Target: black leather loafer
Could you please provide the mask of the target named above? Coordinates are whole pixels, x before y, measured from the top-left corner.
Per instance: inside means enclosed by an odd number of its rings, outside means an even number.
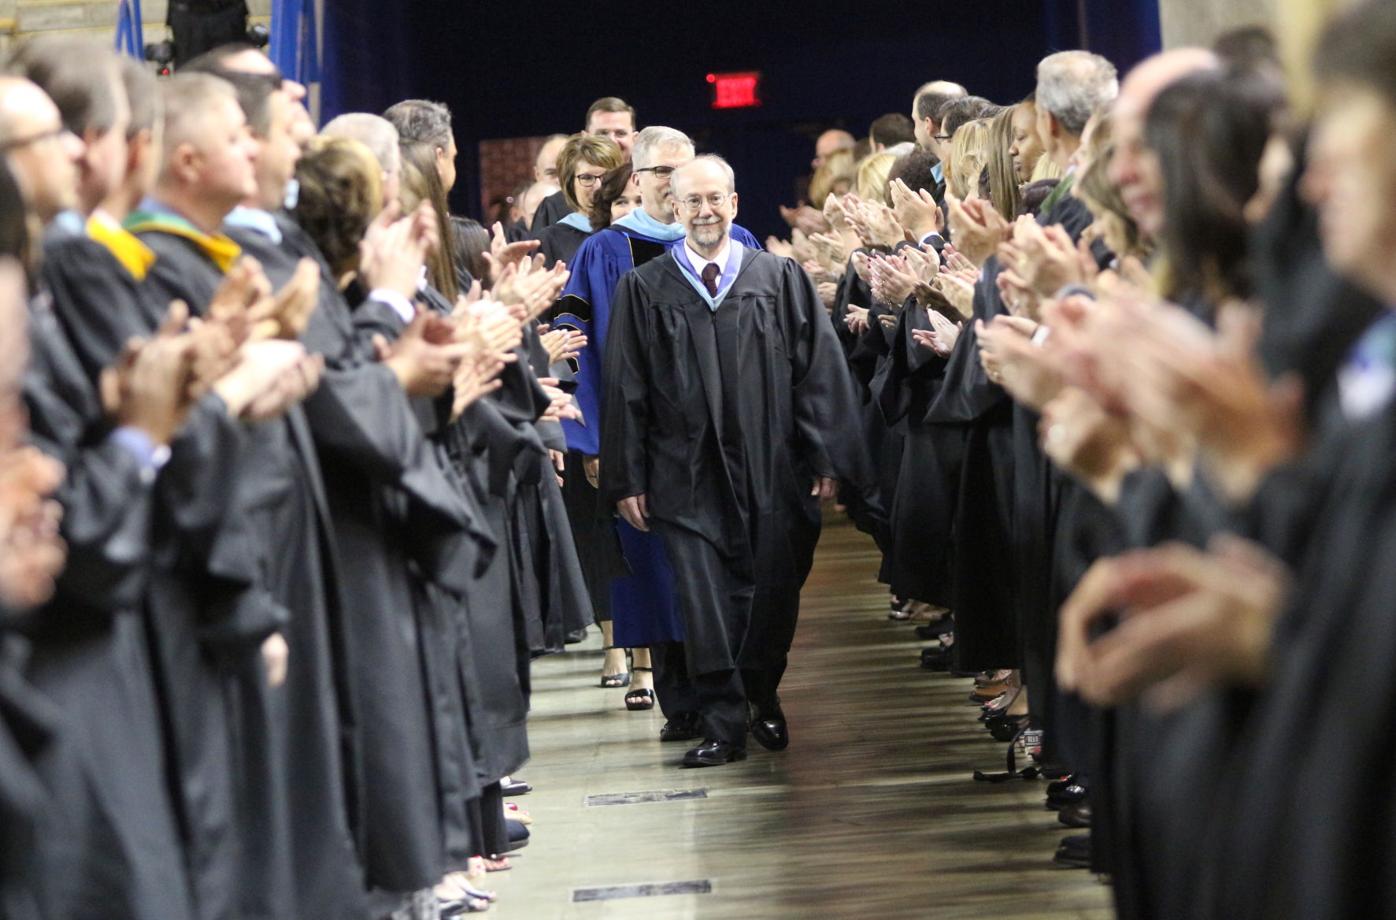
[[[509,782],[501,783],[501,793],[504,797],[523,795],[533,792],[533,787],[526,782],[517,780],[511,778]]]
[[[751,734],[760,745],[770,751],[782,751],[788,747],[790,741],[787,722],[784,715],[765,718],[759,718],[753,721],[750,727]]]
[[[687,741],[702,738],[702,729],[700,720],[696,714],[682,714],[667,721],[660,731],[659,740],[663,742]]]
[[[1058,819],[1060,823],[1068,827],[1088,830],[1091,826],[1091,809],[1088,802],[1082,802],[1074,805],[1067,806],[1058,812]]]
[[[1071,868],[1089,869],[1091,865],[1091,846],[1089,834],[1082,834],[1063,838],[1054,856],[1054,862],[1059,865]]]
[[[688,751],[684,756],[682,763],[684,767],[701,767],[716,766],[746,759],[746,751],[724,741],[707,739],[700,745]]]

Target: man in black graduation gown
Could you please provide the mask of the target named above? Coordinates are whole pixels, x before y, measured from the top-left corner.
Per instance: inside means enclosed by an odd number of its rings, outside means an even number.
[[[857,422],[859,400],[828,317],[808,276],[792,261],[748,248],[728,238],[737,203],[732,170],[720,157],[701,157],[675,171],[672,190],[686,233],[685,242],[623,277],[613,300],[607,349],[601,472],[601,490],[632,526],[659,534],[673,564],[686,635],[685,650],[693,704],[703,723],[705,741],[684,756],[685,766],[710,766],[744,758],[748,728],[767,749],[782,750],[790,740],[777,692],[795,630],[800,589],[809,571],[820,528],[819,500],[832,496],[838,478],[866,489],[873,476],[862,439],[843,427]]]
[[[65,916],[89,916],[98,909],[116,916],[164,915],[187,918],[191,909],[171,803],[160,774],[163,755],[157,705],[138,609],[147,565],[152,491],[161,452],[187,406],[155,396],[144,386],[128,391],[117,405],[105,407],[53,315],[51,291],[41,282],[30,304],[30,361],[22,389],[34,444],[69,470],[55,497],[64,511],[62,530],[72,560],[51,601],[26,616],[23,627],[32,645],[25,667],[27,678],[62,711],[59,731],[38,766],[51,798],[35,848],[36,880],[53,911]],[[37,86],[19,78],[0,79],[0,141],[33,206],[33,218],[53,236],[62,209],[79,207],[104,194],[101,168],[124,156],[128,111],[112,58],[104,60],[98,48],[96,58],[69,63],[66,123],[75,133],[59,135],[60,112]],[[6,220],[23,222],[26,216],[13,180],[7,178]],[[49,43],[39,41],[28,47],[28,62],[49,57]],[[159,390],[175,387],[168,374],[141,377]],[[104,137],[104,143],[86,150],[75,136]],[[81,217],[70,209],[71,223],[81,230]]]
[[[322,488],[304,417],[295,405],[318,381],[318,362],[302,365],[311,374],[291,402],[268,414],[251,407],[240,453],[244,466],[236,476],[215,484],[226,496],[227,511],[212,524],[207,557],[190,561],[213,574],[227,568],[242,584],[206,603],[204,594],[165,606],[157,628],[173,680],[188,666],[188,641],[176,639],[186,620],[205,609],[231,611],[223,623],[194,637],[203,654],[197,677],[208,684],[194,693],[171,693],[185,737],[176,742],[188,800],[186,810],[199,812],[199,822],[191,821],[192,857],[201,916],[218,918],[248,911],[267,918],[296,916],[290,816],[281,759],[280,708],[285,705],[284,666],[276,667],[287,646],[281,636],[305,633],[292,617],[325,617],[320,529],[326,527]],[[217,231],[228,210],[256,190],[255,146],[232,88],[217,78],[189,73],[167,83],[164,163],[153,194],[125,222],[156,257],[143,283],[150,301],[182,299],[196,315],[205,312],[239,253],[237,245]],[[253,354],[304,356],[304,348],[293,341],[258,341]],[[219,809],[203,809],[204,783],[210,781],[227,797]],[[203,709],[200,717],[188,708],[192,699]]]

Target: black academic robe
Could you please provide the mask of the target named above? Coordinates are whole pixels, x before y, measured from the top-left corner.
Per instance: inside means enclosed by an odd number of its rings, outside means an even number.
[[[112,440],[94,385],[55,315],[75,310],[97,312],[112,302],[103,286],[86,285],[64,271],[75,251],[96,264],[114,265],[105,250],[82,237],[54,244],[44,276],[53,283],[31,304],[31,357],[24,388],[34,442],[66,465],[66,479],[55,496],[64,509],[62,529],[69,557],[52,602],[26,616],[26,628],[33,646],[27,669],[30,681],[63,710],[62,731],[43,764],[55,801],[38,850],[44,882],[54,884],[62,916],[194,916],[170,791],[162,772],[167,752],[141,609],[151,562],[153,469],[145,469],[136,456]]]
[[[412,399],[418,416],[458,498],[468,503],[496,544],[493,551],[480,555],[475,564],[455,567],[462,583],[449,588],[463,618],[462,630],[469,639],[457,645],[461,680],[474,689],[468,691],[472,753],[480,786],[488,786],[523,765],[528,756],[526,728],[530,624],[538,642],[542,641],[541,613],[522,597],[525,582],[517,564],[517,539],[512,514],[516,466],[536,470],[543,451],[535,433],[506,419],[490,399],[478,400],[455,422],[449,421],[449,394],[438,400]],[[354,307],[355,336],[363,343],[377,333],[392,342],[407,324],[385,304],[365,299]],[[531,449],[534,455],[521,462],[518,455]],[[438,570],[438,582],[447,573]]]
[[[781,673],[796,626],[799,590],[809,570],[820,524],[818,502],[809,495],[815,477],[844,478],[875,502],[872,464],[857,426],[859,398],[826,313],[808,276],[791,260],[744,248],[738,274],[715,312],[695,290],[672,255],[657,258],[622,277],[613,302],[607,346],[601,474],[604,500],[610,505],[632,495],[647,494],[651,520],[675,559],[678,592],[685,621],[687,668],[695,675],[742,669]],[[722,560],[716,571],[701,572],[685,550],[696,540],[705,546],[699,558]],[[714,598],[714,586],[729,586],[731,598]]]
[[[394,508],[410,507],[406,517],[423,542],[452,545],[457,565],[473,566],[475,537],[493,546],[476,515],[459,497],[436,452],[427,448],[406,397],[389,370],[358,353],[349,308],[310,241],[291,222],[281,219],[282,244],[248,229],[232,229],[230,235],[263,265],[275,287],[286,283],[301,257],[319,261],[322,272],[320,300],[303,342],[326,357],[327,368],[318,391],[304,404],[305,415],[324,474],[326,502],[335,533],[326,548],[325,582],[335,589],[325,628],[314,636],[313,676],[315,692],[305,694],[313,705],[300,725],[288,725],[293,745],[317,749],[289,759],[293,785],[306,784],[305,802],[294,802],[295,829],[307,838],[304,852],[299,849],[298,889],[308,895],[302,903],[325,905],[339,874],[357,867],[343,859],[343,848],[324,846],[324,840],[349,842],[345,804],[375,799],[374,812],[396,809],[380,828],[367,825],[362,811],[352,816],[361,848],[409,822],[412,811],[402,807],[416,794],[436,789],[438,831],[447,842],[448,859],[455,865],[474,852],[463,809],[478,794],[473,759],[466,741],[465,697],[456,667],[463,628],[449,596],[432,588],[417,589],[418,671],[425,681],[419,706],[431,728],[432,784],[410,792],[389,790],[390,805],[382,805],[382,772],[362,776],[366,763],[404,755],[406,747],[370,752],[387,733],[397,737],[409,721],[402,710],[386,712],[380,704],[384,681],[382,656],[400,651],[400,646],[365,648],[364,641],[384,642],[376,625],[392,605],[379,595],[385,586],[369,587],[333,564],[346,544],[352,543],[354,565],[400,553],[358,539],[357,519],[367,496],[377,495]],[[332,735],[346,732],[356,727],[345,768]],[[376,863],[369,873],[375,885],[392,875]],[[394,764],[390,781],[408,780],[399,772],[412,767]],[[431,553],[423,553],[417,571],[430,572]],[[346,577],[363,591],[338,592]],[[380,721],[386,717],[396,723],[386,730]]]
[[[542,231],[546,228],[554,225],[573,210],[566,200],[561,190],[543,199],[535,213],[532,223],[529,229],[532,238],[537,239]]]
[[[964,435],[960,429],[927,424],[924,417],[943,379],[947,362],[912,339],[912,330],[931,328],[925,309],[912,305],[901,308],[893,329],[878,328],[889,344],[875,381],[877,390],[877,418],[898,436],[891,440],[901,448],[898,456],[883,455],[881,482],[891,481],[890,538],[883,571],[893,595],[949,607],[953,599],[952,562],[955,502],[961,469]]]
[[[590,233],[567,224],[553,223],[542,229],[534,232],[534,238],[541,242],[538,251],[545,259],[545,267],[550,268],[558,261],[570,265],[578,249]]]
[[[170,458],[156,483],[151,535],[151,564],[142,600],[163,723],[174,805],[198,918],[236,916],[239,895],[233,752],[229,747],[236,704],[235,673],[260,665],[259,646],[283,622],[283,612],[251,590],[258,576],[242,519],[237,515],[232,486],[242,471],[248,434],[214,394],[195,405],[170,447]],[[61,269],[60,255],[50,249],[49,266],[72,281],[67,294],[54,281],[54,303],[76,352],[90,375],[113,360],[131,334],[152,334],[169,305],[140,286],[100,246],[78,239]]]
[[[252,561],[252,586],[237,603],[259,609],[302,655],[296,683],[269,688],[260,656],[247,653],[225,663],[222,685],[228,706],[230,765],[236,772],[234,840],[239,859],[233,868],[239,910],[270,917],[295,915],[292,825],[294,820],[286,770],[287,711],[296,711],[295,725],[304,731],[312,723],[319,738],[334,738],[332,726],[325,725],[326,713],[337,713],[339,704],[323,699],[335,691],[325,682],[328,630],[334,582],[326,580],[329,522],[320,473],[304,412],[298,405],[278,419],[249,426],[242,474],[224,485],[233,490],[234,515],[224,521],[218,540],[231,542]],[[195,316],[205,309],[222,280],[222,272],[195,242],[180,235],[148,230],[138,235],[158,255],[145,283],[153,303],[184,299]],[[343,837],[322,842],[343,858],[349,858]]]
[[[27,644],[10,630],[10,611],[0,608],[0,915],[13,920],[39,920],[54,916],[53,906],[43,901],[42,868],[36,851],[38,839],[44,831],[43,822],[53,803],[36,764],[47,754],[61,714],[22,677],[23,660],[29,650]]]

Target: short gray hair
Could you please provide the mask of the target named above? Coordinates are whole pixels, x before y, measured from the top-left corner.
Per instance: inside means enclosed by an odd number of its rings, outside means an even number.
[[[453,137],[451,112],[444,104],[428,100],[412,99],[397,103],[384,112],[383,117],[393,124],[399,135],[399,143],[404,146],[420,144],[448,150]]]
[[[392,166],[400,164],[399,135],[393,124],[384,118],[368,113],[347,113],[337,117],[323,127],[319,135],[325,137],[335,137],[355,140],[365,145],[377,159],[382,170],[388,173],[394,172]]]
[[[1092,114],[1111,103],[1118,93],[1119,86],[1116,69],[1109,61],[1098,55],[1083,51],[1065,51],[1050,55],[1042,60],[1037,67],[1036,103],[1054,117],[1070,133],[1079,137]]]
[[[728,192],[735,193],[735,172],[729,163],[721,156],[714,154],[705,154],[696,157],[676,170],[671,181],[671,192],[676,188],[678,176],[681,172],[701,163],[710,163],[716,165],[725,175]]]
[[[692,140],[684,133],[672,128],[661,126],[652,126],[644,129],[638,133],[632,147],[632,161],[637,169],[649,166],[660,150],[668,148],[687,148],[690,152],[695,148]]]

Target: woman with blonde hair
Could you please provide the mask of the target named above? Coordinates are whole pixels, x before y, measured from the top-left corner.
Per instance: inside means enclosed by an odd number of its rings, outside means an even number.
[[[882,151],[866,157],[858,163],[855,176],[855,188],[857,196],[865,201],[875,201],[888,204],[888,188],[890,172],[898,157],[890,151]]]
[[[817,209],[821,209],[830,194],[841,196],[852,190],[856,181],[856,166],[852,152],[848,150],[839,150],[829,156],[817,170],[811,180],[809,191],[810,203]]]
[[[1012,222],[1017,216],[1020,199],[1020,187],[1012,151],[1014,147],[1014,117],[1019,106],[1013,105],[1005,108],[990,120],[988,125],[985,166],[981,175],[980,189],[1004,218]]]
[[[946,175],[948,191],[961,200],[979,196],[979,176],[986,163],[989,138],[988,122],[984,118],[964,123],[955,133],[950,145],[950,154],[947,158]]]

